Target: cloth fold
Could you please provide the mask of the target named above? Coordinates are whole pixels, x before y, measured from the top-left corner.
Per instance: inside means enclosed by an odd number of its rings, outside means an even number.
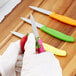
[[[2,22],[2,21],[5,17],[6,15],[10,13],[13,9],[14,8],[16,8],[14,7],[22,1],[20,0],[10,0],[4,5],[2,5],[4,6],[0,8],[0,22]]]

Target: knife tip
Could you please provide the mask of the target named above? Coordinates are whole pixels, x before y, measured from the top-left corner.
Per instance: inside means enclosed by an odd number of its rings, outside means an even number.
[[[31,12],[30,17],[32,17],[32,13]]]
[[[12,33],[14,31],[9,31]]]
[[[31,8],[33,6],[28,6]]]
[[[33,19],[34,20],[32,13],[30,15],[30,21]]]
[[[19,18],[23,20],[25,18],[21,17]]]
[[[33,6],[29,6],[29,8],[32,8],[33,9],[37,7]]]
[[[26,18],[22,17],[19,17],[23,20],[26,21]]]

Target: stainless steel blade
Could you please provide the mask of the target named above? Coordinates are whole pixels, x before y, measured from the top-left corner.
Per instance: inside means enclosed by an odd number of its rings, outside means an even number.
[[[30,20],[31,19],[29,19],[22,17],[21,18],[21,19],[30,24],[32,24]],[[39,23],[35,22],[37,27],[39,28],[43,27],[43,25]]]
[[[20,33],[11,31],[11,33],[20,38],[24,38],[22,37],[26,36]]]
[[[49,15],[53,12],[49,11],[48,11],[44,9],[32,6],[28,6],[31,8],[39,12],[43,13],[47,15]]]
[[[31,13],[30,18],[31,22],[33,31],[36,38],[39,37],[39,36],[36,25],[35,21]]]

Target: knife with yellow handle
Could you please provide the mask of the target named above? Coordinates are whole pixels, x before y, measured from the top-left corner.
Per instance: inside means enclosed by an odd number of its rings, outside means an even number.
[[[44,49],[47,51],[49,51],[56,55],[62,56],[66,56],[66,51],[58,49],[50,45],[43,43]]]
[[[71,25],[76,26],[76,20],[73,19],[62,15],[57,14],[54,12],[49,11],[36,7],[32,6],[28,6],[31,8],[37,11],[45,14],[50,16],[51,17],[60,21]]]
[[[61,56],[66,56],[66,51],[58,49],[52,46],[45,43],[43,43],[43,46],[45,51],[49,51],[56,55]],[[11,31],[11,33],[20,38],[22,38],[26,35],[20,33]]]

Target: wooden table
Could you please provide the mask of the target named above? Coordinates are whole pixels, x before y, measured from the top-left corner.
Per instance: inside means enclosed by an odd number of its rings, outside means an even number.
[[[70,17],[74,19],[76,19],[76,0],[22,0],[22,1],[9,15],[8,14],[4,20],[0,25],[0,54],[2,54],[6,49],[11,42],[16,41],[20,38],[18,38],[16,37],[11,34],[10,31],[15,31],[25,34],[28,32],[28,33],[32,32],[32,30],[31,26],[20,19],[20,17],[24,17],[28,18],[31,12],[32,14],[33,12],[33,16],[34,16],[36,21],[43,24],[47,25],[49,27],[62,32],[66,34],[74,37],[75,39],[76,40],[76,28],[70,25],[65,24],[58,21],[43,14],[37,12],[33,10],[28,7],[30,5],[36,6],[52,11],[56,12],[56,13],[64,15]],[[63,76],[76,76],[76,41],[74,43],[70,43],[59,40],[47,34],[40,30],[38,30],[40,35],[40,37],[44,43],[45,41],[46,43],[58,48],[62,49],[67,51],[67,55],[66,57],[62,57],[56,56],[59,60],[62,68],[63,70]]]

